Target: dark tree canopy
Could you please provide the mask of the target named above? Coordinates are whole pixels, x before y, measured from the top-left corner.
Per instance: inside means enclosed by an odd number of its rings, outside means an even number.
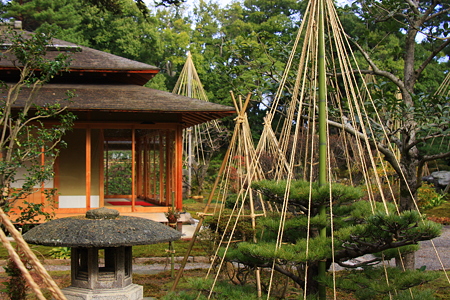
[[[121,0],[85,0],[86,2],[94,5],[102,9],[110,11],[116,13],[122,13],[121,4]],[[173,5],[178,6],[187,1],[185,0],[159,0],[161,1],[154,0],[155,6],[163,6],[167,7]],[[146,15],[148,15],[148,8],[143,0],[134,0],[139,9]]]

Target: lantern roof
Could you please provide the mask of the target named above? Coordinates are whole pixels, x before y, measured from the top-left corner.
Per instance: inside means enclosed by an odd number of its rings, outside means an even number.
[[[89,210],[85,216],[77,216],[58,219],[47,222],[33,228],[23,235],[24,239],[29,243],[47,246],[68,247],[94,247],[98,248],[103,247],[115,247],[154,244],[177,240],[181,238],[181,233],[163,224],[147,219],[137,217],[121,216],[117,210],[103,207],[97,209]]]

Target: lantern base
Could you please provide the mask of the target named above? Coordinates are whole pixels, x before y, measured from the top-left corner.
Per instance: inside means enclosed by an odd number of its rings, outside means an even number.
[[[110,299],[119,300],[143,300],[143,286],[135,284],[131,284],[126,287],[115,289],[87,289],[76,287],[69,287],[62,289],[63,294],[66,296],[67,300],[112,300]]]

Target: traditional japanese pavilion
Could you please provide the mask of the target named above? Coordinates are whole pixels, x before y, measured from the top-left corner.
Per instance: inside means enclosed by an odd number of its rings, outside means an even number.
[[[133,212],[163,212],[173,205],[181,210],[182,204],[182,129],[235,113],[233,108],[144,87],[144,85],[160,71],[156,67],[107,53],[60,40],[54,38],[53,45],[49,45],[48,57],[53,57],[62,52],[71,51],[72,60],[69,71],[63,73],[41,89],[36,100],[37,104],[50,103],[64,99],[68,90],[74,90],[76,95],[68,105],[68,109],[77,116],[74,129],[65,136],[68,147],[62,150],[55,164],[55,176],[53,180],[45,183],[44,189],[58,188],[56,217],[68,214],[81,214],[90,209],[113,205],[115,209],[122,213]],[[131,166],[131,174],[130,193],[125,195],[111,195],[106,184],[108,175],[108,151],[127,150]],[[6,60],[0,60],[0,80],[12,82],[18,78],[19,70]],[[28,200],[36,203],[46,201],[42,191],[30,196]]]

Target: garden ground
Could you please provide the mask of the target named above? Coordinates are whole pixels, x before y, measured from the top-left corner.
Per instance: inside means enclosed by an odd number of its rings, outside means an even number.
[[[173,283],[173,275],[171,271],[170,260],[166,253],[167,244],[139,246],[133,248],[134,263],[133,268],[133,281],[144,286],[144,296],[159,299],[167,294]],[[436,255],[437,251],[446,270],[450,269],[450,250],[450,225],[445,225],[441,236],[433,240],[434,245],[429,241],[421,242],[421,248],[416,255],[416,268],[426,266],[425,270],[431,272],[437,272],[441,274],[440,278],[430,283],[424,284],[420,288],[430,288],[435,291],[435,298],[440,299],[450,299],[450,285],[445,277],[440,263]],[[208,245],[209,241],[199,241],[195,244],[177,290],[186,290],[186,279],[191,278],[199,278],[204,277],[210,265],[208,257],[209,252]],[[49,259],[48,251],[50,247],[39,247],[33,249],[43,258],[43,263],[59,286],[64,287],[70,285],[70,264],[68,259]],[[177,269],[187,248],[189,240],[175,241],[174,246],[177,253],[175,269]],[[292,286],[284,299],[298,299],[301,292],[298,287]],[[0,246],[0,266],[6,264],[7,253]],[[439,215],[450,215],[445,208],[450,208],[450,204],[446,203],[440,207]],[[0,268],[0,289],[2,289],[2,283],[8,278],[1,267]],[[194,207],[186,207],[194,215],[195,211],[200,211],[200,205],[191,203]],[[338,299],[356,299],[350,294],[340,293]],[[195,226],[187,225],[185,233],[189,236]],[[8,299],[5,293],[0,293],[0,300]],[[222,276],[228,281],[227,273]],[[151,253],[154,257],[147,257]],[[29,299],[35,299],[31,295]]]

